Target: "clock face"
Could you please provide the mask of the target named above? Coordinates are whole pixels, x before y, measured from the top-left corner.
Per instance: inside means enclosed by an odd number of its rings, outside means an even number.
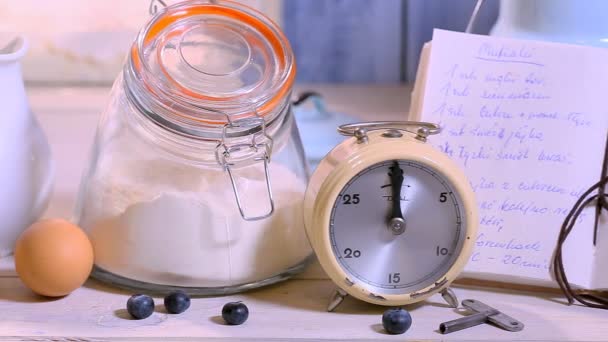
[[[375,294],[405,294],[423,289],[441,280],[455,262],[461,252],[464,243],[466,222],[463,213],[463,202],[450,183],[438,172],[426,165],[414,161],[399,160],[383,162],[373,165],[359,173],[346,184],[335,201],[331,214],[330,229],[330,239],[334,255],[352,282],[361,284]]]

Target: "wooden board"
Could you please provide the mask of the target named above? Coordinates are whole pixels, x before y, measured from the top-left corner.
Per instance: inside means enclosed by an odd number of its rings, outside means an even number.
[[[48,137],[56,168],[56,177],[54,193],[45,217],[54,217],[71,218],[82,173],[88,161],[91,145],[95,134],[97,122],[100,114],[105,108],[109,99],[109,88],[61,88],[29,87],[28,92],[31,107]],[[323,95],[330,110],[337,112],[348,113],[364,120],[405,120],[409,106],[411,86],[317,86],[299,85],[293,93],[314,89]],[[306,279],[324,279],[328,278],[316,262],[309,267],[307,272],[298,277]],[[3,271],[3,264],[0,260],[0,276]]]
[[[400,340],[461,341],[604,341],[608,340],[608,312],[576,306],[567,307],[559,294],[549,294],[543,291],[518,292],[507,289],[491,290],[473,287],[459,288],[455,290],[460,299],[477,299],[501,310],[526,324],[524,331],[513,334],[488,325],[476,327],[444,336],[436,331],[441,322],[461,317],[461,313],[446,307],[440,296],[433,296],[427,303],[409,306],[415,323],[406,335],[391,336],[384,333],[381,326],[381,315],[385,308],[347,299],[335,314],[324,311],[334,288],[317,264],[294,280],[238,296],[194,299],[190,310],[180,316],[163,313],[162,304],[151,318],[139,321],[129,319],[124,307],[130,294],[92,281],[66,298],[51,300],[38,297],[24,287],[14,273],[11,258],[1,258],[0,263],[0,341],[111,341],[174,341],[201,339],[228,341],[246,339],[261,341],[290,340]],[[46,216],[70,217],[82,169],[86,162],[98,115],[107,101],[108,89],[29,89],[33,109],[49,137],[57,166],[57,178],[54,196]],[[329,104],[337,111],[348,112],[365,119],[395,119],[404,117],[410,90],[406,87],[324,87],[316,88],[327,96]],[[224,303],[241,299],[251,308],[250,320],[243,326],[224,326],[219,318]],[[156,298],[157,305],[163,302]]]
[[[455,290],[460,299],[473,298],[494,306],[524,323],[527,327],[521,332],[515,333],[504,331],[489,325],[480,326],[445,335],[436,332],[441,322],[461,317],[459,312],[446,307],[440,296],[434,296],[427,303],[409,306],[414,322],[410,331],[399,337],[387,335],[381,327],[381,315],[385,308],[371,305],[349,298],[333,314],[325,311],[328,299],[334,288],[333,284],[324,280],[295,280],[238,296],[193,299],[191,308],[182,315],[171,315],[164,312],[161,298],[155,298],[158,310],[150,317],[142,321],[131,320],[124,307],[130,294],[92,281],[65,298],[54,300],[48,300],[35,296],[15,278],[0,278],[0,335],[20,337],[76,337],[94,340],[123,337],[165,340],[172,338],[253,338],[265,340],[298,338],[352,340],[356,339],[476,341],[540,340],[605,341],[608,334],[608,311],[591,309],[578,306],[566,307],[562,298],[506,290],[498,292],[469,288]],[[222,305],[234,300],[243,300],[250,308],[250,318],[243,326],[225,326],[220,318]]]

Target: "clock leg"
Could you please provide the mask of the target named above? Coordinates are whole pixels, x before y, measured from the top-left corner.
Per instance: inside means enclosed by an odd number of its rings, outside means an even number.
[[[334,293],[331,298],[328,306],[327,309],[328,312],[333,312],[343,301],[348,294],[344,291],[341,289],[337,289]]]
[[[454,308],[458,308],[459,304],[458,298],[457,297],[452,289],[448,287],[441,291],[441,295],[450,307]]]

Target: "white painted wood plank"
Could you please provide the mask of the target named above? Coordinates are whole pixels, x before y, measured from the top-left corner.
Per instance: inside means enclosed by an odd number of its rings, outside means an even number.
[[[99,339],[111,337],[142,338],[194,338],[199,337],[277,339],[303,338],[314,339],[353,339],[476,341],[492,340],[497,341],[605,341],[608,334],[608,311],[564,305],[562,300],[545,295],[533,295],[508,291],[496,292],[471,289],[455,289],[460,298],[475,298],[498,308],[527,324],[522,332],[512,333],[487,325],[480,326],[443,336],[435,331],[441,322],[459,317],[458,313],[446,307],[438,295],[425,304],[409,306],[415,323],[405,336],[388,336],[381,329],[381,315],[384,308],[349,299],[334,313],[325,312],[328,297],[334,287],[329,281],[295,280],[237,296],[193,299],[191,307],[185,314],[169,315],[162,311],[162,298],[155,298],[158,310],[150,318],[140,321],[130,320],[124,308],[129,294],[91,281],[84,287],[64,298],[55,300],[44,300],[32,294],[16,278],[0,278],[0,336],[72,336]],[[250,308],[250,319],[243,326],[224,326],[219,318],[223,304],[235,300],[243,300]]]
[[[159,312],[144,321],[126,320],[124,307],[129,294],[109,288],[92,281],[68,297],[49,301],[37,297],[24,287],[14,275],[11,258],[2,258],[0,262],[0,337],[0,341],[37,339],[47,341],[57,337],[61,341],[77,336],[94,340],[142,341],[147,340],[170,341],[205,337],[225,341],[248,338],[260,341],[298,339],[372,340],[381,339],[391,340],[504,341],[510,340],[525,341],[606,341],[608,334],[608,312],[576,306],[566,307],[559,296],[539,293],[512,292],[508,290],[456,289],[460,299],[473,298],[494,306],[525,323],[526,327],[521,333],[509,333],[490,326],[482,326],[443,336],[435,331],[440,322],[460,317],[458,313],[444,307],[440,297],[434,296],[428,304],[410,307],[415,324],[405,336],[387,336],[380,331],[380,315],[385,308],[369,305],[350,299],[335,313],[325,313],[327,299],[334,287],[328,280],[295,280],[238,296],[195,299],[190,310],[182,315],[174,316]],[[108,89],[36,89],[28,89],[32,106],[49,137],[57,165],[58,177],[54,196],[46,216],[70,216],[76,191],[94,133],[98,114],[105,107]],[[365,119],[392,119],[404,117],[409,98],[409,88],[397,87],[384,87],[320,86],[315,89],[324,94],[333,110],[348,112]],[[228,327],[217,323],[222,304],[232,300],[245,300],[251,311],[251,317],[247,324],[237,327]],[[313,278],[324,277],[316,264],[313,272],[307,272],[303,277]]]
[[[149,7],[151,0],[140,0],[122,1],[116,0],[94,1],[66,0],[43,1],[37,0],[23,0],[19,1],[0,1],[0,32],[15,32],[25,35],[30,41],[30,50],[23,60],[25,78],[29,81],[51,84],[111,83],[123,65],[128,51],[139,30],[150,20]],[[282,0],[239,0],[245,4],[257,8],[269,16],[280,24],[282,20]],[[180,0],[163,0],[171,6]]]
[[[99,114],[103,111],[109,99],[109,88],[28,88],[28,94],[32,108],[48,137],[57,169],[55,192],[46,216],[54,216],[71,217],[73,204],[83,169],[88,161],[89,150],[93,139]],[[297,87],[302,90],[312,89],[321,93],[326,99],[329,110],[348,113],[364,120],[391,120],[404,119],[409,105],[410,86],[317,86],[311,87],[305,85]]]
[[[29,87],[28,94],[31,106],[48,137],[56,167],[56,175],[55,190],[45,217],[54,217],[71,218],[80,179],[84,168],[87,163],[91,144],[94,136],[99,115],[104,109],[109,99],[109,88],[61,88]],[[298,85],[294,93],[307,90],[313,90],[322,94],[327,102],[330,111],[347,113],[365,120],[404,120],[409,106],[411,87],[407,86],[313,85]],[[327,277],[316,261],[298,278],[309,279],[327,279]],[[11,260],[0,259],[0,276],[14,273]]]
[[[0,258],[0,277],[12,277],[16,276],[16,274],[14,270],[14,263],[13,256],[7,256],[9,257]]]

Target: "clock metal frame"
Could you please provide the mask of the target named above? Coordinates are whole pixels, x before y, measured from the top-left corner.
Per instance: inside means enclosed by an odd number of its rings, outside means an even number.
[[[336,306],[346,294],[367,302],[387,306],[405,305],[421,301],[439,292],[448,297],[453,296],[448,287],[463,270],[472,253],[478,226],[478,212],[473,190],[464,174],[448,156],[435,148],[425,143],[427,136],[439,131],[431,131],[429,126],[420,126],[417,132],[397,128],[413,125],[409,123],[394,128],[386,123],[374,123],[373,130],[367,131],[359,126],[343,131],[354,136],[335,147],[321,162],[311,178],[304,201],[305,223],[307,235],[322,267],[339,289],[332,301]],[[371,166],[389,160],[403,160],[416,162],[434,170],[446,180],[461,199],[464,224],[463,242],[460,254],[445,274],[441,276],[430,286],[410,293],[396,294],[378,294],[371,286],[349,276],[334,255],[330,238],[330,223],[333,206],[339,194],[349,181],[359,173]],[[454,298],[446,299],[454,302]]]

